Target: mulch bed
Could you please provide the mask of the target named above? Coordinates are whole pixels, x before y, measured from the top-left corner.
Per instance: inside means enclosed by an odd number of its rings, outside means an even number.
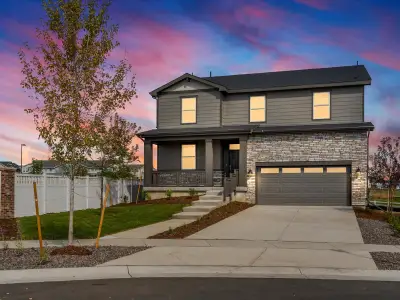
[[[19,249],[0,249],[0,270],[32,269],[43,268],[63,268],[86,267],[91,267],[125,256],[130,255],[147,249],[150,247],[128,247],[104,246],[97,249],[94,247],[74,247],[77,248],[83,248],[84,250],[74,250],[82,253],[87,251],[91,253],[90,255],[62,255],[63,250],[59,251],[59,249],[65,249],[66,247],[62,248],[50,247],[46,249],[46,258],[41,261],[39,248]],[[57,255],[52,255],[53,251],[57,253]]]
[[[150,239],[182,239],[191,235],[199,231],[220,221],[244,210],[255,205],[247,203],[234,201],[228,204],[218,208],[212,211],[198,220],[194,222],[178,227],[174,229],[163,232],[150,237]]]
[[[387,217],[385,212],[381,211],[368,209],[354,208],[354,209],[363,239],[366,244],[394,245],[400,245],[400,234],[394,230],[392,226],[387,222]]]
[[[9,240],[16,237],[18,234],[18,229],[16,219],[0,219],[0,240]]]
[[[400,270],[400,253],[382,252],[372,252],[370,253],[375,263],[379,270]]]
[[[92,253],[92,251],[85,247],[76,246],[70,245],[64,247],[58,248],[55,249],[50,252],[50,255],[91,255]]]
[[[152,200],[140,201],[137,203],[134,202],[130,203],[126,203],[118,204],[118,206],[142,205],[155,204],[186,204],[190,205],[193,201],[195,201],[199,200],[199,196],[184,196],[180,197],[172,197],[169,199],[165,198]]]

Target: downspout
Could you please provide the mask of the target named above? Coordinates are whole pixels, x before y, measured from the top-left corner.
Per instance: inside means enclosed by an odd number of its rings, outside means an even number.
[[[369,174],[369,142],[370,130],[368,130],[367,133],[367,177],[366,184],[367,182],[366,189],[366,201],[368,208],[369,206]]]

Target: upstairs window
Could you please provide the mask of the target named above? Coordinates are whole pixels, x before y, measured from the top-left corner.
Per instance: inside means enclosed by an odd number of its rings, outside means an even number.
[[[195,170],[196,168],[196,145],[194,144],[184,144],[182,145],[181,158],[181,169],[184,170]]]
[[[181,116],[181,123],[184,124],[191,124],[196,123],[196,97],[192,97],[188,98],[181,98],[181,109],[182,107]]]
[[[330,99],[330,92],[317,92],[313,93],[313,120],[318,120],[329,119],[331,118]]]
[[[265,122],[266,116],[265,109],[266,105],[266,101],[265,96],[253,96],[251,97],[250,98],[250,122]]]

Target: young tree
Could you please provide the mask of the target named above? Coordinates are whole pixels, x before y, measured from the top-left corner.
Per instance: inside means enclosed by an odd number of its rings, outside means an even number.
[[[395,194],[395,189],[400,183],[400,137],[396,138],[388,137],[383,137],[381,140],[376,152],[370,156],[371,166],[369,169],[371,183],[375,185],[378,183],[388,187],[388,198],[387,211],[391,213],[393,208],[393,198]]]
[[[30,173],[35,174],[42,174],[43,170],[43,161],[41,160],[32,159],[32,172]]]
[[[25,110],[28,114],[32,114],[39,135],[48,145],[52,153],[52,158],[69,167],[68,177],[71,183],[69,212],[70,210],[68,240],[71,245],[73,241],[74,178],[81,166],[92,153],[96,140],[91,129],[96,118],[103,119],[126,105],[136,93],[134,78],[131,74],[131,65],[124,58],[116,64],[106,63],[111,52],[120,44],[116,40],[118,26],[110,23],[109,8],[111,1],[89,0],[43,0],[43,6],[46,16],[41,28],[36,29],[39,44],[30,56],[31,49],[27,43],[19,52],[24,78],[20,85],[26,90],[32,92],[31,98],[35,101],[36,106]]]
[[[104,178],[117,179],[123,179],[131,177],[131,169],[128,164],[137,161],[138,157],[136,154],[138,150],[138,144],[132,144],[134,136],[142,129],[135,124],[124,119],[116,113],[104,121],[99,118],[93,123],[93,131],[95,135],[95,145],[94,154],[98,160],[98,165],[101,171],[101,193],[100,202],[102,206],[103,188],[103,182]]]

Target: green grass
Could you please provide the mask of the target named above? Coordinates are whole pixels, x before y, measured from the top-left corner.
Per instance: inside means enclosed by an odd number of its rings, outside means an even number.
[[[388,190],[386,189],[371,189],[370,192],[370,199],[373,200],[383,201],[387,201],[388,194]],[[400,203],[400,190],[395,190],[395,193],[393,201],[396,202]]]
[[[135,205],[117,206],[106,208],[102,230],[102,236],[151,224],[169,219],[174,214],[181,211],[185,204],[149,204],[147,205]],[[76,210],[74,216],[74,237],[79,239],[88,238],[96,238],[100,219],[100,209]],[[62,213],[46,214],[41,216],[41,224],[43,239],[67,239],[69,214],[67,211]],[[36,216],[20,217],[21,232],[24,239],[38,239],[37,229]]]

